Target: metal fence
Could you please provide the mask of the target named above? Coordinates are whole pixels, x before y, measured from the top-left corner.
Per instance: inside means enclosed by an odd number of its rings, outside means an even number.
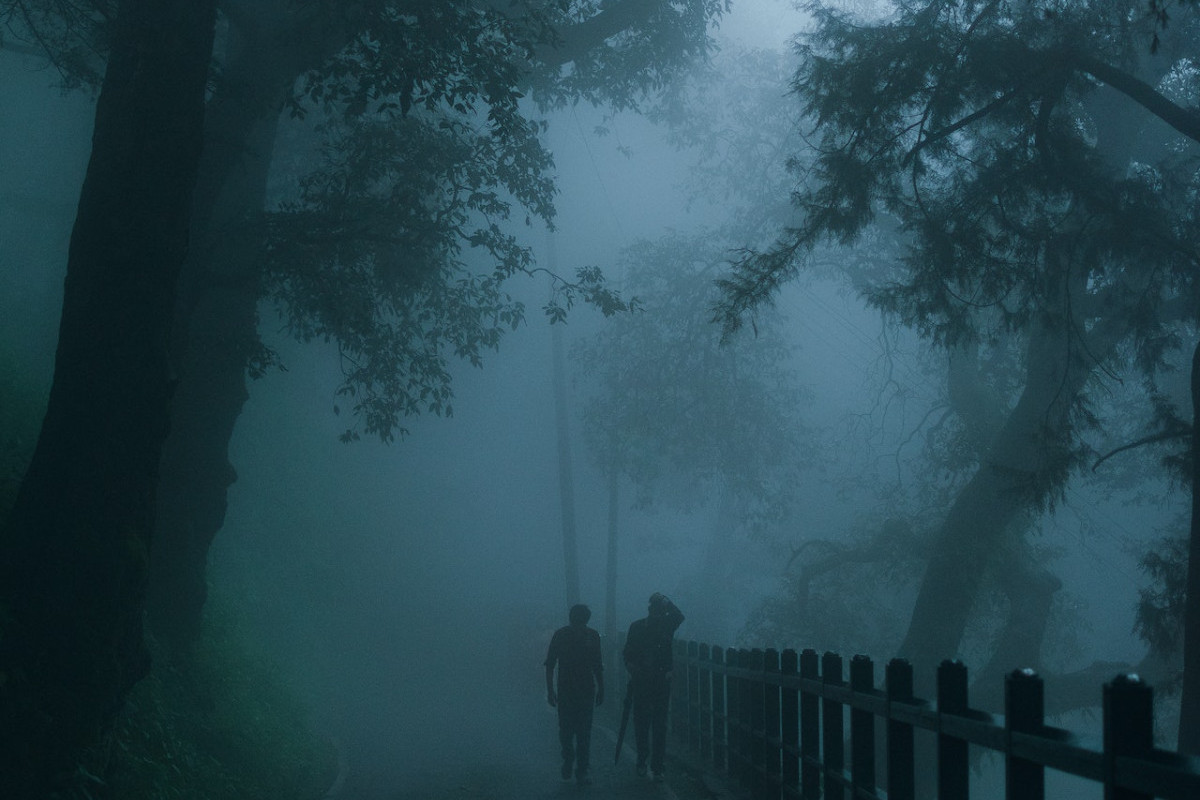
[[[1105,800],[1138,800],[1157,797],[1181,800],[1200,800],[1200,761],[1154,747],[1152,689],[1134,675],[1120,675],[1103,687],[1103,746],[1090,749],[1073,732],[1045,725],[1043,680],[1030,670],[1018,670],[1005,677],[1003,717],[969,708],[967,668],[959,661],[944,661],[937,670],[935,702],[914,697],[913,669],[906,660],[894,659],[886,665],[883,686],[876,688],[875,664],[865,656],[851,658],[847,680],[842,657],[831,652],[724,649],[690,641],[677,641],[671,724],[692,751],[718,773],[726,773],[756,799],[835,798],[910,800],[917,796],[917,771],[936,776],[936,797],[940,800],[967,800],[970,795],[970,745],[1000,754],[1004,760],[1005,797],[1014,800],[1041,800],[1046,796],[1045,773],[1047,767],[1103,785]],[[917,746],[916,736],[924,729],[933,740],[928,748]]]

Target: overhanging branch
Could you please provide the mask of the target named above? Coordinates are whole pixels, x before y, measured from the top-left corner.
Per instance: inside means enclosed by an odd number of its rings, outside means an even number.
[[[1194,141],[1200,144],[1200,114],[1195,110],[1178,105],[1147,83],[1126,72],[1084,54],[1076,53],[1072,57],[1073,63],[1082,71],[1123,94],[1173,128]]]

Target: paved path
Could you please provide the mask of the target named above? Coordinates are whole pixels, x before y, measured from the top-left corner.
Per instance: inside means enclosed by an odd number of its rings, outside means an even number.
[[[395,795],[394,800],[595,800],[710,800],[714,794],[695,794],[696,783],[689,777],[681,775],[661,784],[635,775],[630,765],[609,765],[594,769],[592,785],[582,786],[559,779],[554,766],[544,770],[515,767],[474,767],[459,775],[428,776],[428,782],[408,787]]]
[[[344,777],[329,800],[667,800],[735,800],[731,794],[713,791],[700,778],[700,770],[677,761],[684,745],[672,739],[668,745],[667,780],[660,784],[634,774],[633,730],[629,731],[619,765],[612,764],[616,737],[613,707],[598,709],[592,735],[592,785],[580,787],[559,777],[557,714],[546,702],[541,683],[531,682],[515,689],[491,681],[487,683],[460,681],[451,689],[437,686],[433,676],[426,681],[382,685],[377,691],[359,691],[352,696],[359,701],[344,718],[341,729],[329,732],[339,740],[345,759]]]
[[[668,755],[668,775],[666,781],[658,782],[635,774],[633,752],[627,744],[619,764],[611,763],[616,732],[599,722],[593,732],[592,784],[584,786],[560,778],[556,759],[535,758],[528,752],[503,762],[458,765],[439,765],[408,776],[402,781],[403,785],[369,796],[397,800],[734,800],[734,796],[694,769]],[[353,777],[338,800],[348,800],[367,795],[355,791]]]

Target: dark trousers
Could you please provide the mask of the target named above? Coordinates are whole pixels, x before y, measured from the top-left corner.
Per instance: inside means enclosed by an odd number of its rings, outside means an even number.
[[[564,767],[568,769],[574,764],[577,776],[587,775],[590,762],[590,736],[593,719],[594,701],[564,702],[560,699],[558,707],[559,733]]]
[[[666,735],[670,688],[669,676],[662,674],[642,677],[634,681],[634,699],[633,712],[638,766],[643,766],[649,762],[650,769],[656,772],[663,772],[665,757]]]

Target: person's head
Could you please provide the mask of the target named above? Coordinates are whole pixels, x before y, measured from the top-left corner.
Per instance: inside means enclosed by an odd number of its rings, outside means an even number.
[[[580,626],[586,625],[590,619],[591,613],[590,608],[584,604],[576,604],[569,609],[569,620],[570,624]]]
[[[653,616],[662,614],[666,612],[666,606],[667,598],[659,592],[656,592],[650,596],[648,606],[649,614]]]

